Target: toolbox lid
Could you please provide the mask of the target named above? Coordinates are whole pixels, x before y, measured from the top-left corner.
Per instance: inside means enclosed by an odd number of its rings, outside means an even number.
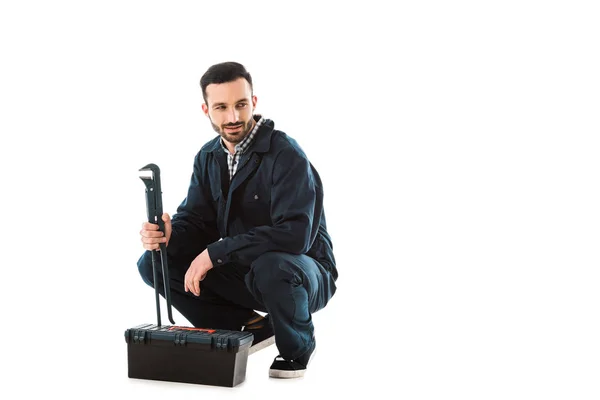
[[[154,324],[144,324],[125,330],[125,338],[127,343],[147,343],[155,340],[172,342],[176,345],[185,345],[191,343],[210,346],[210,347],[223,350],[239,348],[247,344],[251,344],[254,338],[252,333],[248,332],[225,330],[164,325],[158,326]]]

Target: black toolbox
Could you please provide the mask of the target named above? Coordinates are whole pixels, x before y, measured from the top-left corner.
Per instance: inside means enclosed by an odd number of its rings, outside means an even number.
[[[253,340],[253,333],[246,332],[162,325],[145,324],[125,330],[125,338],[128,350],[128,377],[133,378],[170,381],[232,387],[236,386],[245,380],[248,353]]]

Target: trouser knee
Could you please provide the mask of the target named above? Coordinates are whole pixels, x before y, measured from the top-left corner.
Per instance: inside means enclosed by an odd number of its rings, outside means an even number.
[[[140,274],[142,279],[145,283],[151,287],[154,287],[153,282],[153,274],[152,255],[152,251],[145,251],[137,262],[138,270]]]
[[[267,297],[271,294],[275,294],[283,292],[289,292],[290,286],[298,286],[302,284],[302,280],[294,270],[285,261],[279,254],[274,253],[266,253],[259,257],[252,263],[250,272],[246,277],[246,283],[249,290],[257,295],[260,294],[260,297]]]

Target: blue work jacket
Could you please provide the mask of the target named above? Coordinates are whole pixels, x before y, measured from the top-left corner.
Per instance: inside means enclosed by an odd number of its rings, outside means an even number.
[[[187,196],[179,206],[172,220],[172,233],[168,247],[169,254],[178,255],[187,254],[191,259],[206,247],[215,268],[230,263],[248,265],[265,252],[284,252],[292,254],[305,254],[316,260],[337,279],[338,275],[330,236],[327,231],[323,202],[323,189],[320,177],[297,142],[283,132],[274,129],[274,121],[267,119],[259,128],[250,147],[241,155],[236,173],[230,181],[226,154],[220,143],[221,137],[216,137],[204,145],[195,157],[192,176]]]

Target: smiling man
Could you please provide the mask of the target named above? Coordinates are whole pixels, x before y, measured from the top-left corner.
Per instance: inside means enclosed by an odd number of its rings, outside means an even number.
[[[252,78],[243,65],[232,61],[211,66],[202,77],[200,82],[204,102],[202,109],[218,136],[204,145],[195,157],[188,193],[171,220],[168,214],[164,214],[165,233],[159,232],[157,224],[143,223],[140,235],[145,250],[158,249],[160,243],[166,243],[170,270],[172,304],[196,327],[251,331],[255,337],[250,354],[275,342],[280,354],[273,362],[269,371],[270,377],[289,378],[303,376],[315,351],[316,343],[311,315],[325,306],[336,291],[337,269],[323,209],[323,187],[319,175],[297,142],[275,127],[274,122],[254,113],[258,99],[253,93]],[[137,262],[143,281],[154,288],[151,254],[147,250]],[[264,317],[255,311],[266,313]]]
[[[204,91],[210,90],[211,97],[220,101],[211,102],[210,108],[204,94],[205,103],[201,105],[205,115],[209,117],[214,130],[222,136],[224,144],[231,153],[235,153],[235,145],[243,141],[249,134],[256,123],[253,118],[253,111],[256,106],[257,97],[252,95],[252,91],[251,84],[244,78],[238,78],[237,80],[221,84],[213,85],[209,88],[207,87]]]

